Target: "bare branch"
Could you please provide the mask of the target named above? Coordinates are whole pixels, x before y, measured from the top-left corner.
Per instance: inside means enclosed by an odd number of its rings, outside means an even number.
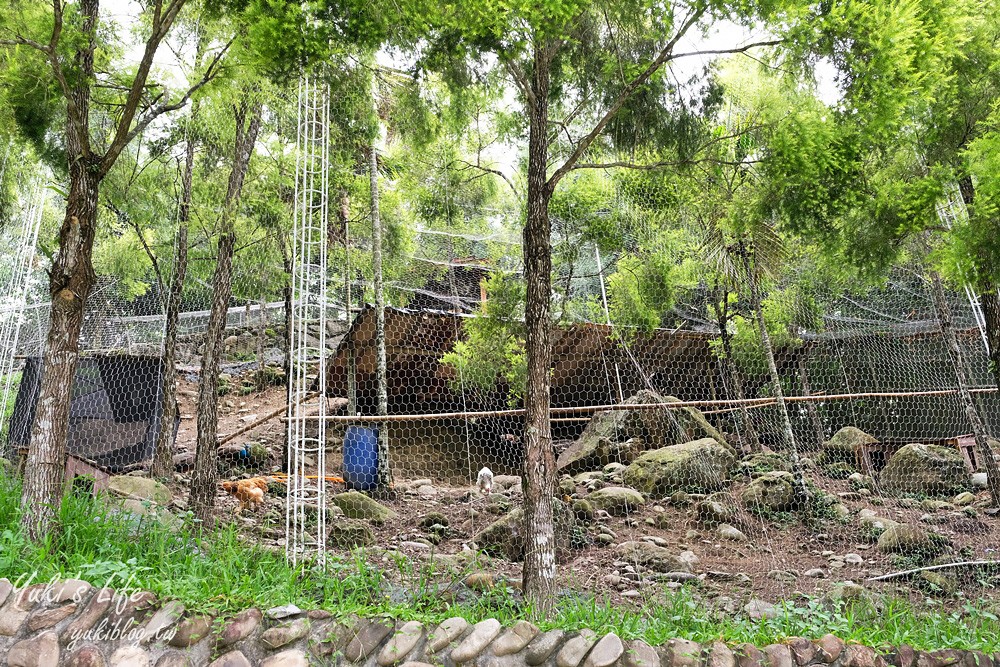
[[[513,79],[518,88],[525,97],[529,110],[534,108],[537,101],[534,92],[531,88],[527,79],[524,73],[514,60],[501,56],[501,60]]]
[[[116,161],[125,146],[137,132],[130,131],[141,100],[157,49],[161,41],[165,38],[186,0],[171,0],[165,9],[162,8],[162,0],[156,0],[150,35],[146,42],[143,54],[125,104],[113,139],[100,164],[102,173],[107,173]],[[142,128],[148,125],[152,118],[148,118]]]
[[[669,59],[677,43],[706,12],[708,8],[699,8],[686,19],[676,33],[661,50],[657,56],[645,70],[625,85],[623,89],[595,126],[592,131],[580,140],[573,152],[560,168],[547,181],[546,186],[551,193],[561,178],[565,176],[620,109],[632,96],[638,88],[651,78],[654,73]]]
[[[165,113],[177,110],[186,105],[191,96],[217,76],[221,60],[235,40],[234,36],[214,57],[200,80],[189,88],[176,102],[161,105],[148,111],[125,136],[122,146],[107,165],[109,170],[122,148],[129,143],[139,134],[145,130],[153,120]],[[112,156],[113,143],[105,157],[105,162]]]
[[[485,167],[480,164],[474,164],[461,159],[457,159],[452,162],[466,165],[467,168],[471,168],[479,170],[487,174],[492,174],[498,176],[503,179],[515,195],[516,196],[520,196],[518,190],[510,179],[502,172],[496,169]]]
[[[743,46],[730,49],[708,50],[681,53],[671,56],[671,60],[694,56],[718,55],[744,53],[754,48],[769,46],[776,46],[782,44],[784,40],[768,40],[764,41],[750,43]]]

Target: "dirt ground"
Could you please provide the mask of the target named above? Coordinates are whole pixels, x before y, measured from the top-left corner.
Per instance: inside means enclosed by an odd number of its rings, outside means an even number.
[[[620,556],[619,545],[632,540],[651,542],[692,560],[700,596],[726,611],[737,611],[752,598],[774,603],[801,595],[823,595],[842,582],[852,582],[870,590],[921,599],[927,596],[995,600],[996,570],[991,580],[975,570],[957,569],[958,576],[942,582],[955,589],[946,593],[920,578],[906,578],[880,583],[868,579],[914,566],[916,561],[876,550],[874,537],[859,525],[858,516],[865,509],[885,518],[934,530],[951,540],[951,557],[962,560],[995,560],[1000,546],[1000,518],[985,511],[989,494],[979,491],[974,510],[951,507],[932,510],[916,501],[858,494],[846,481],[830,479],[814,468],[809,475],[818,488],[835,496],[850,510],[847,519],[817,518],[808,526],[793,516],[759,516],[741,510],[738,527],[749,539],[740,542],[722,538],[715,529],[697,521],[693,497],[655,500],[626,515],[577,520],[576,547],[564,554],[559,572],[561,586],[579,593],[605,595],[620,604],[649,604],[669,588],[679,586],[677,576],[645,568]],[[372,527],[375,539],[369,558],[384,567],[393,562],[392,554],[403,554],[415,561],[435,560],[462,567],[477,535],[509,509],[521,506],[520,484],[484,498],[469,484],[444,483],[429,477],[420,479],[396,467],[395,497],[381,501],[398,514],[398,518]],[[232,452],[251,442],[265,444],[271,457],[246,466],[237,456],[221,455],[220,472],[225,480],[279,471],[284,422],[277,417],[236,438],[223,449]],[[286,390],[278,386],[240,396],[235,392],[220,399],[219,435],[231,433],[284,406]],[[285,498],[269,492],[263,510],[238,517],[248,538],[283,550]],[[177,453],[193,455],[196,432],[196,383],[184,378],[179,391],[181,422],[177,440]],[[468,567],[493,582],[506,581],[516,589],[519,584],[521,564],[493,556]],[[445,516],[448,526],[438,544],[421,524],[431,512]],[[216,505],[223,520],[233,520],[237,502],[220,490]],[[331,474],[339,474],[337,437],[330,439]],[[178,474],[174,496],[186,497],[187,472]],[[734,481],[729,491],[738,499],[747,479]],[[588,496],[588,488],[579,484],[567,501]],[[343,485],[329,484],[328,493],[343,492]],[[601,534],[611,535],[610,544],[600,544]]]

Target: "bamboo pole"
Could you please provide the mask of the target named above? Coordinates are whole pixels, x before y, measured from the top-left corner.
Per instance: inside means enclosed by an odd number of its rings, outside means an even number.
[[[555,407],[550,409],[550,414],[575,414],[604,411],[678,409],[692,407],[731,406],[764,407],[775,402],[772,397],[752,399],[730,399],[683,401],[672,403],[624,404],[566,407]],[[305,415],[304,420],[322,419],[334,422],[390,422],[428,420],[461,419],[485,417],[506,417],[523,416],[526,411],[522,408],[493,411],[379,415],[333,415],[322,417]],[[838,400],[853,400],[865,398],[903,398],[953,395],[959,393],[957,389],[904,392],[867,392],[859,393],[785,397],[785,401],[789,403],[820,402]],[[969,390],[973,393],[994,393],[998,391],[998,387],[983,387]]]

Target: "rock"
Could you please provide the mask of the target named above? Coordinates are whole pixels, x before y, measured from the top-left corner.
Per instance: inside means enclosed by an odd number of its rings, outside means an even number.
[[[615,551],[619,558],[632,564],[637,564],[661,572],[692,572],[691,564],[672,554],[669,550],[646,541],[627,541],[617,546]]]
[[[895,524],[884,531],[879,538],[876,545],[878,550],[883,553],[899,553],[931,555],[942,551],[943,545],[943,538],[934,536],[926,530],[917,526],[906,524]]]
[[[742,608],[751,620],[773,619],[778,617],[779,611],[776,606],[765,601],[757,599],[752,599]]]
[[[502,629],[500,622],[495,619],[487,619],[474,625],[470,634],[464,639],[451,651],[450,658],[457,665],[474,659],[497,637]]]
[[[721,433],[713,427],[698,410],[689,407],[675,410],[620,410],[599,412],[594,415],[579,438],[560,454],[557,463],[558,470],[572,474],[583,471],[599,469],[611,462],[613,457],[624,462],[628,457],[636,454],[640,446],[658,448],[706,437],[713,438],[726,449],[731,449]],[[624,401],[624,405],[642,405],[675,403],[680,401],[672,396],[663,397],[649,390],[643,390]]]
[[[611,667],[616,664],[624,653],[624,646],[620,638],[615,633],[609,633],[600,639],[593,647],[584,662],[584,667]]]
[[[826,576],[826,572],[820,568],[813,568],[803,572],[804,576],[812,578],[822,578]]]
[[[956,576],[950,573],[935,571],[922,571],[919,575],[922,580],[930,584],[946,594],[954,594],[958,589],[958,581]]]
[[[63,644],[73,641],[77,641],[101,619],[111,605],[114,598],[114,591],[110,588],[101,588],[92,596],[80,615],[64,628],[61,634],[61,640]],[[0,618],[4,613],[0,611]]]
[[[856,464],[856,452],[864,445],[878,443],[874,437],[852,426],[842,428],[823,444],[819,458],[821,464],[840,462],[851,464]]]
[[[29,612],[18,609],[13,602],[8,604],[0,610],[0,636],[13,636],[17,635],[22,625],[29,616]]]
[[[179,623],[173,635],[167,643],[171,646],[179,648],[187,648],[195,644],[210,634],[212,627],[213,617],[209,615],[198,615],[186,619]]]
[[[297,649],[290,649],[266,658],[260,663],[260,667],[309,667],[310,663],[304,651]]]
[[[827,634],[816,641],[817,656],[824,662],[828,664],[835,662],[841,655],[845,647],[844,641],[837,637],[831,634]]]
[[[370,497],[358,491],[347,491],[343,493],[333,495],[328,497],[328,503],[341,508],[347,518],[367,520],[379,524],[397,517],[397,513],[386,507]]]
[[[763,652],[755,646],[747,643],[738,645],[736,653],[739,667],[766,667],[769,662],[767,658]]]
[[[740,462],[738,466],[739,470],[743,472],[751,477],[755,477],[768,472],[777,471],[781,471],[792,472],[792,466],[787,456],[776,453],[758,453]]]
[[[861,645],[851,645],[846,647],[841,657],[841,662],[844,667],[876,667],[879,665],[884,667],[884,663],[874,649]]]
[[[177,651],[166,651],[158,658],[155,664],[155,667],[192,667],[189,659],[184,653]]]
[[[953,498],[952,503],[956,506],[961,507],[970,505],[976,501],[976,496],[969,492],[964,492],[959,494]]]
[[[739,542],[748,542],[748,537],[743,532],[731,525],[726,523],[718,525],[717,531],[720,537]]]
[[[562,647],[556,655],[555,663],[557,667],[576,667],[581,664],[584,658],[594,645],[597,638],[595,633],[588,629],[584,629],[578,634],[567,641]]]
[[[110,667],[150,667],[152,661],[146,651],[136,646],[122,646],[115,651],[111,656],[109,663]]]
[[[139,641],[143,645],[153,642],[168,640],[172,634],[171,629],[178,623],[184,612],[184,606],[177,601],[170,601],[163,605],[160,609],[156,611],[143,629],[142,635]]]
[[[660,663],[659,657],[655,649],[642,640],[632,640],[627,643],[627,649],[623,658],[623,667],[659,667]],[[713,664],[708,667],[718,667]]]
[[[495,581],[493,575],[487,572],[473,572],[466,576],[463,582],[466,587],[473,590],[484,591],[492,589],[495,585]]]
[[[260,638],[260,642],[266,647],[270,649],[275,649],[280,648],[303,637],[308,633],[310,626],[308,618],[299,618],[278,625],[263,632]]]
[[[87,644],[73,651],[66,659],[64,663],[64,667],[105,667],[106,663],[105,659],[99,648],[92,644]]]
[[[894,493],[910,493],[926,495],[952,495],[965,489],[969,484],[969,476],[962,456],[953,448],[915,443],[904,446],[893,455],[879,474],[880,485],[887,491]]]
[[[627,467],[623,477],[624,484],[656,497],[666,497],[678,491],[694,492],[715,491],[722,488],[735,458],[730,451],[711,438],[700,439],[643,453]]]
[[[705,667],[736,667],[736,660],[733,652],[723,641],[715,641],[709,650],[706,662]]]
[[[353,549],[358,547],[369,546],[375,542],[375,536],[371,528],[361,521],[344,518],[336,518],[328,522],[327,539],[329,545],[345,549]]]
[[[796,663],[789,646],[782,644],[772,644],[764,647],[763,651],[767,657],[770,667],[796,667]]]
[[[69,604],[49,609],[41,609],[33,613],[27,620],[26,627],[29,633],[34,633],[39,630],[51,627],[72,615],[77,611],[77,604]]]
[[[2,607],[10,595],[14,588],[10,581],[6,578],[0,578],[0,607]]]
[[[48,588],[45,595],[46,601],[51,604],[61,604],[65,602],[71,601],[76,604],[80,604],[86,601],[86,597],[92,591],[93,586],[88,582],[77,579],[69,579],[57,582]],[[2,604],[2,599],[0,599],[0,604]]]
[[[435,653],[441,650],[459,638],[469,628],[469,623],[466,619],[459,617],[453,617],[442,622],[435,631],[428,636],[428,653]]]
[[[539,635],[531,642],[524,652],[523,658],[525,663],[531,667],[535,667],[547,661],[560,645],[565,637],[565,632],[561,630],[550,630]]]
[[[38,636],[20,641],[11,646],[7,654],[7,667],[59,667],[60,648],[57,634],[53,631],[47,631]]]
[[[180,529],[183,525],[183,521],[167,509],[160,505],[131,498],[128,498],[121,501],[121,506],[123,511],[136,517],[149,517],[154,519],[161,525],[169,530],[176,531]]]
[[[253,667],[251,663],[242,652],[238,650],[234,650],[224,654],[209,664],[209,667]]]
[[[866,508],[859,511],[859,521],[862,528],[875,535],[879,535],[891,526],[897,525],[897,522],[889,519],[877,516],[872,510]]]
[[[490,555],[502,557],[512,561],[519,561],[523,559],[525,544],[524,512],[520,507],[483,529],[474,539],[477,546]],[[557,557],[563,559],[571,549],[573,530],[576,522],[575,517],[569,507],[560,501],[553,499],[553,510],[555,517],[555,525]]]
[[[973,473],[970,480],[973,487],[977,488],[984,489],[988,487],[988,480],[987,473]]]
[[[606,511],[613,516],[623,515],[636,510],[644,504],[645,500],[641,493],[633,489],[625,487],[605,487],[589,495],[587,499],[596,509]]]
[[[254,632],[264,617],[259,609],[251,608],[240,613],[224,622],[216,637],[215,646],[219,648],[229,646],[244,639]]]
[[[731,524],[737,522],[738,512],[735,504],[735,500],[730,493],[716,493],[697,503],[695,507],[696,515],[699,521],[708,526],[713,526],[725,523]]]
[[[431,512],[420,519],[418,523],[419,526],[426,529],[430,528],[435,525],[441,525],[446,527],[450,524],[448,518],[444,515],[438,512]]]
[[[854,553],[849,553],[844,556],[844,560],[847,564],[852,565],[860,565],[864,563],[864,559],[858,554]]]
[[[865,587],[851,582],[840,582],[832,585],[830,589],[823,595],[822,600],[827,603],[840,604],[847,606],[857,603],[864,605],[872,605],[874,602],[872,595]]]
[[[385,621],[370,620],[360,622],[353,638],[344,651],[344,656],[348,662],[358,662],[366,659],[373,654],[383,641],[394,629],[392,624]]]
[[[268,609],[264,612],[264,616],[273,620],[279,620],[296,617],[302,614],[302,610],[295,604],[287,604],[281,606],[273,607]]]
[[[593,521],[595,510],[593,505],[587,499],[578,499],[574,501],[572,506],[573,512],[578,521]]]
[[[762,475],[754,480],[743,489],[742,498],[747,507],[753,510],[778,512],[790,510],[795,502],[794,478],[792,474],[784,471],[773,471]]]
[[[667,643],[665,652],[668,663],[674,667],[699,667],[701,660],[701,653],[702,649],[700,644],[686,639],[672,639]]]
[[[386,667],[397,664],[405,659],[414,649],[423,637],[423,624],[417,621],[411,621],[404,624],[392,637],[379,654],[376,662],[382,667]]]
[[[112,476],[108,483],[108,488],[119,495],[139,501],[148,501],[163,506],[169,505],[172,498],[171,493],[165,485],[155,480],[143,477],[127,475]]]
[[[538,634],[539,630],[536,626],[525,620],[521,620],[509,629],[504,632],[492,645],[492,649],[495,656],[501,657],[518,653],[526,647]]]
[[[816,654],[816,647],[807,639],[799,637],[793,637],[785,641],[792,654],[795,664],[800,667],[804,667],[812,662]]]

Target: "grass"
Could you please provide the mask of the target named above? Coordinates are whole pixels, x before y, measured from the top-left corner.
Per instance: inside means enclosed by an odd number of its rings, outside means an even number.
[[[62,531],[38,546],[29,542],[19,529],[19,484],[0,474],[0,575],[24,585],[30,576],[35,582],[76,576],[102,587],[152,590],[160,599],[177,598],[190,609],[225,614],[253,606],[267,608],[292,602],[304,608],[324,608],[338,616],[386,614],[401,620],[420,620],[430,624],[458,615],[473,622],[492,617],[506,624],[531,615],[514,591],[501,586],[454,604],[440,594],[441,572],[400,558],[388,559],[383,568],[374,567],[361,556],[331,558],[325,571],[304,566],[290,567],[282,556],[247,542],[232,524],[204,532],[189,517],[181,530],[172,533],[153,518],[137,518],[117,512],[113,505],[84,496],[68,496],[60,512]],[[778,618],[757,621],[711,612],[690,589],[680,589],[639,610],[625,609],[599,597],[569,596],[560,600],[556,613],[540,627],[573,630],[589,628],[599,633],[614,632],[624,639],[640,638],[655,646],[677,636],[704,643],[719,640],[733,644],[747,642],[762,646],[793,636],[815,638],[830,632],[846,640],[879,647],[906,643],[919,649],[952,648],[1000,651],[997,615],[983,607],[970,604],[953,611],[916,606],[905,600],[888,600],[876,608],[863,604],[829,606],[809,599],[780,607]]]

